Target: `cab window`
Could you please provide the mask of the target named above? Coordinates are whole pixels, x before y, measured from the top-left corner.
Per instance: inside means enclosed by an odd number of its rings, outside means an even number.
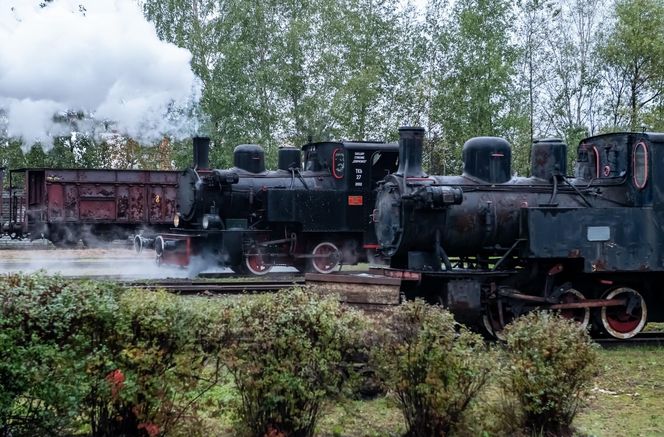
[[[647,145],[643,142],[639,142],[634,146],[632,159],[633,181],[636,188],[642,189],[646,186],[648,179],[648,150]]]
[[[333,165],[332,169],[333,177],[337,179],[341,179],[344,177],[345,169],[345,159],[344,150],[341,148],[336,148],[333,152]]]

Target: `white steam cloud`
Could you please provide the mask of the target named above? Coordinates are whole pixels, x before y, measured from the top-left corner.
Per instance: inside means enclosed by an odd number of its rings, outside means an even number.
[[[145,19],[137,3],[131,0],[56,0],[41,7],[36,0],[0,0],[0,116],[9,136],[21,138],[28,149],[36,141],[49,148],[54,136],[67,135],[71,129],[69,125],[61,122],[66,113],[85,112],[91,130],[95,120],[109,122],[111,131],[130,136],[144,142],[153,142],[165,135],[181,138],[193,134],[198,127],[191,113],[200,96],[200,82],[190,68],[191,55],[189,51],[159,40],[154,26]]]

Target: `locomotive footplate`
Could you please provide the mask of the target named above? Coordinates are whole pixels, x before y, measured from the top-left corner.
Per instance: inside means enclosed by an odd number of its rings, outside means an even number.
[[[487,278],[499,278],[508,277],[518,272],[511,270],[503,270],[497,271],[481,270],[458,269],[435,271],[421,271],[409,270],[386,267],[369,267],[370,273],[401,279],[405,281],[420,281],[425,278],[439,278],[443,279],[462,278],[468,278],[469,276],[486,279]]]

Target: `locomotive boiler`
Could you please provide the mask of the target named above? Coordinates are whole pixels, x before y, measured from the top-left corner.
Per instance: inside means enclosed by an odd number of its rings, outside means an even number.
[[[257,145],[239,145],[234,150],[234,167],[227,169],[209,169],[208,158],[209,139],[197,137],[194,141],[194,165],[181,173],[178,181],[177,204],[173,231],[157,236],[154,243],[158,261],[199,269],[212,263],[227,266],[240,273],[266,274],[275,265],[295,266],[300,271],[332,272],[341,263],[355,263],[364,260],[378,248],[371,219],[377,182],[396,169],[398,145],[379,142],[322,142],[307,144],[300,149],[286,148],[279,149],[278,170],[266,171],[263,149]],[[137,245],[145,243],[139,238]]]
[[[664,135],[653,133],[614,133],[584,139],[579,145],[574,177],[567,176],[567,145],[557,139],[547,139],[533,143],[531,154],[531,177],[512,176],[510,144],[502,138],[480,137],[467,141],[463,148],[463,174],[456,176],[427,175],[422,168],[422,145],[424,130],[420,128],[401,128],[399,145],[400,161],[398,170],[379,184],[375,216],[376,235],[382,250],[390,259],[388,275],[402,278],[404,291],[434,299],[450,307],[461,321],[473,323],[481,321],[490,332],[498,334],[513,317],[534,309],[549,308],[617,338],[629,338],[639,333],[648,321],[661,321],[664,315],[660,309],[662,297],[655,285],[663,275],[661,226],[664,222],[664,210],[661,189],[664,177],[658,170],[662,168]]]

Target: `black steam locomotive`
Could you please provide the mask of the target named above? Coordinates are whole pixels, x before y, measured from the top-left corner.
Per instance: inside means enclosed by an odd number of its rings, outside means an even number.
[[[307,144],[302,149],[286,148],[279,150],[278,170],[266,172],[263,149],[257,145],[239,145],[234,152],[234,167],[229,169],[208,169],[209,138],[194,138],[194,166],[183,171],[179,177],[174,232],[157,236],[153,242],[159,262],[187,266],[196,270],[213,263],[231,267],[236,273],[266,274],[274,264],[293,266],[302,271],[331,272],[341,263],[355,263],[364,260],[378,248],[372,221],[376,184],[397,167],[398,145],[375,142],[322,142]],[[137,236],[136,244],[139,248],[148,242]]]
[[[574,177],[567,177],[567,146],[559,140],[549,139],[532,144],[532,177],[512,177],[510,144],[502,138],[481,137],[468,140],[463,148],[463,174],[459,176],[431,176],[422,171],[422,141],[424,130],[420,128],[401,128],[399,169],[379,184],[376,205],[375,224],[378,241],[391,263],[385,274],[401,278],[407,293],[434,298],[448,307],[464,322],[483,322],[487,329],[497,335],[514,316],[539,308],[558,310],[564,315],[618,338],[630,338],[642,330],[647,321],[663,321],[663,295],[659,288],[664,275],[663,243],[664,209],[664,172],[664,133],[614,133],[588,138],[580,142]]]

